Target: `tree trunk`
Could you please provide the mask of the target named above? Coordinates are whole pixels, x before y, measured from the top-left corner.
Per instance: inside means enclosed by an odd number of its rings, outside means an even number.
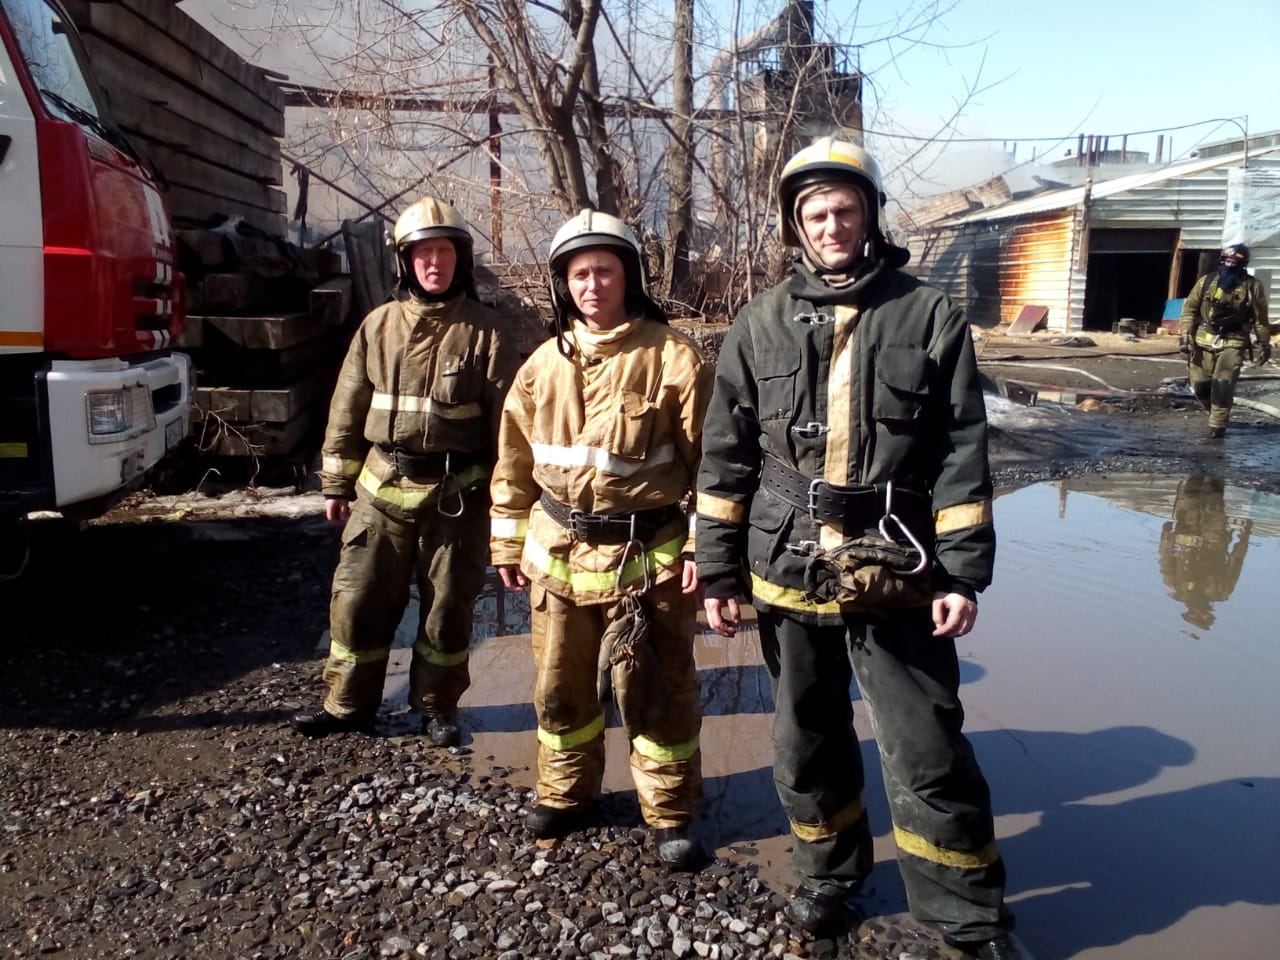
[[[673,43],[673,114],[671,122],[671,139],[668,151],[668,171],[669,189],[663,287],[668,299],[687,301],[690,283],[689,245],[693,214],[692,193],[692,125],[693,103],[692,51],[694,12],[694,0],[675,0]]]

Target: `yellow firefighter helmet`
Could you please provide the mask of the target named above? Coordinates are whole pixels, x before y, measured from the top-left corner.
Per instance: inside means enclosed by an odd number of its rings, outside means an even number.
[[[778,191],[778,216],[783,242],[790,246],[800,246],[801,242],[797,227],[796,198],[803,188],[818,184],[847,185],[859,189],[864,198],[868,223],[874,223],[881,237],[887,236],[884,206],[886,202],[879,164],[862,146],[827,135],[800,150],[787,161],[780,175]]]
[[[470,292],[474,290],[473,238],[466,221],[453,205],[432,197],[423,197],[402,212],[395,223],[393,234],[396,257],[398,286],[402,289],[419,289],[409,258],[410,249],[417,241],[439,237],[451,240],[457,250],[458,256],[453,287],[461,286]]]

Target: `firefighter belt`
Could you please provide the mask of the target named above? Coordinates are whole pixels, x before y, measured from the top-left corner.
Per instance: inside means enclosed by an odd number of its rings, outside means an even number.
[[[837,548],[826,549],[813,539],[787,543],[788,551],[806,559],[803,588],[814,601],[894,607],[917,606],[931,599],[933,591],[930,573],[933,523],[929,497],[894,486],[891,481],[883,484],[843,486],[831,484],[821,478],[810,478],[772,457],[765,456],[759,488],[806,513],[815,525],[836,523],[848,535]]]

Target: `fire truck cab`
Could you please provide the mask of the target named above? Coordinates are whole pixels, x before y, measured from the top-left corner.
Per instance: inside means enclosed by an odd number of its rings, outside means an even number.
[[[102,512],[121,494],[142,484],[160,461],[184,440],[190,430],[194,372],[189,357],[168,349],[183,324],[184,292],[169,215],[148,166],[110,118],[107,101],[94,81],[72,20],[55,0],[0,0],[0,443],[0,525],[44,509],[80,517]]]

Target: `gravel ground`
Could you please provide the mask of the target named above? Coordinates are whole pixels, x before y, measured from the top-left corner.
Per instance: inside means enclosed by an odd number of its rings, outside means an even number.
[[[521,824],[532,797],[507,782],[509,772],[464,748],[440,752],[413,735],[341,736],[317,742],[301,739],[284,725],[289,714],[318,697],[316,638],[325,626],[328,582],[337,548],[336,532],[318,520],[259,517],[201,522],[119,522],[39,541],[32,572],[22,583],[0,586],[11,619],[0,654],[0,831],[0,957],[120,958],[613,957],[944,957],[952,955],[902,918],[881,918],[837,940],[811,940],[782,919],[786,891],[768,889],[749,866],[714,860],[693,874],[668,872],[654,858],[633,801],[608,797],[594,826],[559,846],[533,842]],[[85,585],[73,599],[60,592],[72,575]],[[147,595],[132,593],[141,573]]]
[[[607,800],[595,825],[559,846],[533,843],[520,823],[532,798],[489,759],[463,749],[440,752],[413,735],[344,736],[311,743],[286,728],[287,715],[319,696],[316,640],[326,625],[328,586],[337,549],[337,532],[315,517],[316,498],[241,492],[220,497],[141,498],[79,534],[56,528],[36,540],[31,573],[20,582],[0,583],[6,617],[0,654],[0,951],[3,958],[361,958],[760,957],[939,958],[955,956],[898,915],[871,921],[835,940],[810,940],[782,918],[787,891],[767,888],[750,866],[713,860],[695,874],[670,873],[656,862],[632,804]],[[993,459],[999,483],[1013,485],[1079,473],[1213,471],[1257,488],[1280,492],[1280,425],[1266,417],[1242,416],[1224,444],[1203,441],[1203,414],[1183,400],[1155,395],[1156,374],[1148,397],[1106,400],[1093,414],[1043,403],[995,419]],[[1117,377],[1102,356],[1090,368]]]

